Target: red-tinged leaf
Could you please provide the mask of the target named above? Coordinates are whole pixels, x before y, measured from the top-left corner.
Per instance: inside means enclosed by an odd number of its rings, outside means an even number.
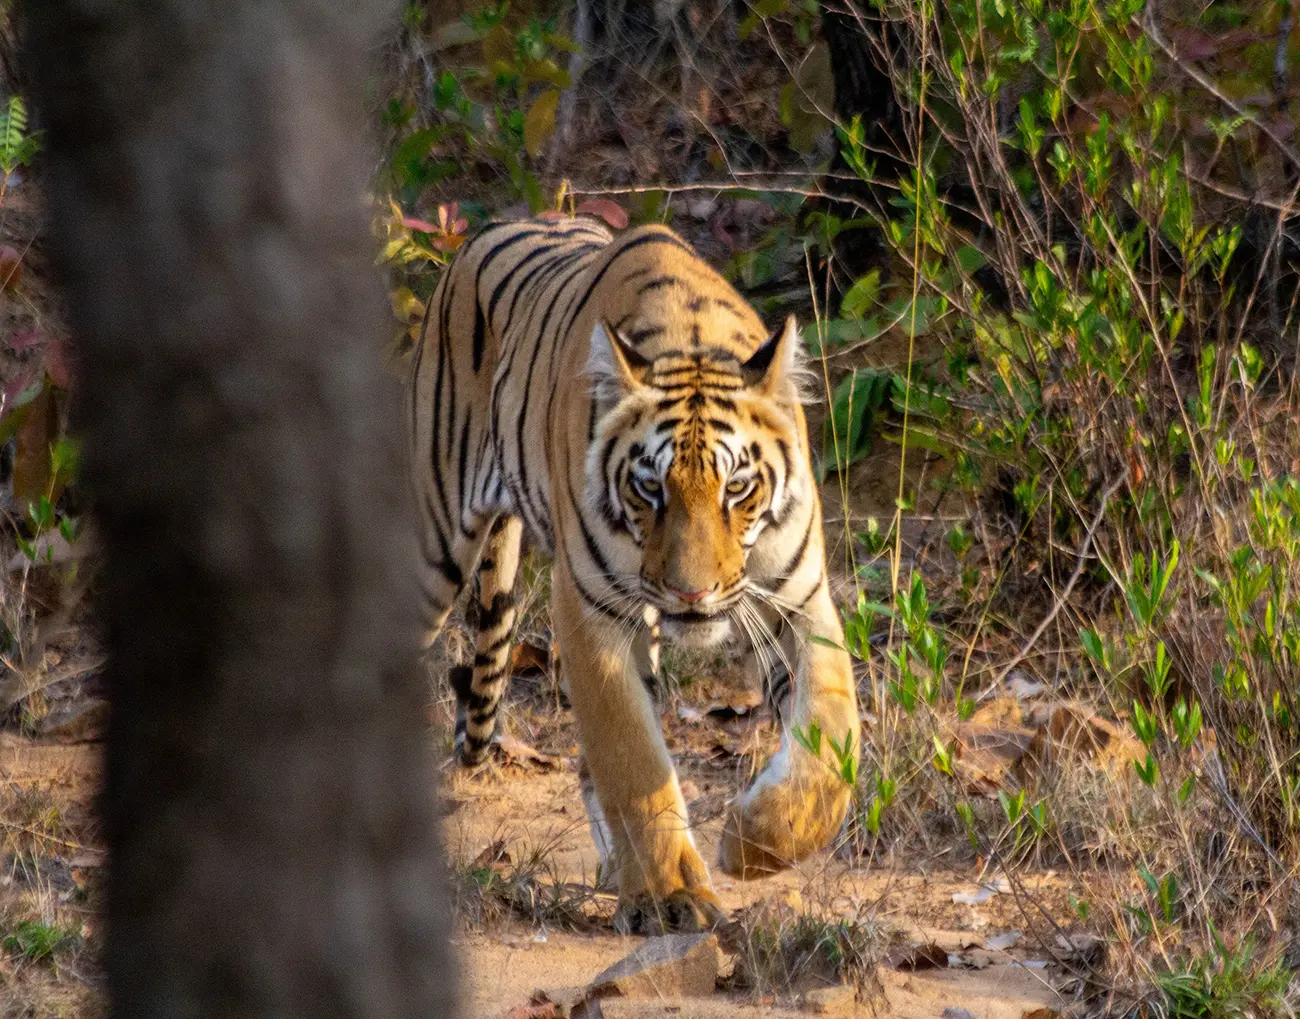
[[[73,368],[73,359],[66,342],[57,338],[50,342],[45,351],[45,370],[53,384],[61,389],[68,390],[74,389],[75,375]]]
[[[576,211],[580,214],[586,214],[596,216],[602,219],[609,225],[615,229],[623,229],[627,227],[629,220],[627,212],[615,202],[606,198],[589,198],[579,204]]]
[[[400,221],[403,226],[409,229],[431,234],[436,234],[441,232],[440,228],[422,219],[408,216],[403,216]]]
[[[464,236],[452,235],[447,235],[441,236],[435,235],[430,240],[430,244],[434,249],[444,253],[453,253],[459,249],[463,244],[466,239]]]

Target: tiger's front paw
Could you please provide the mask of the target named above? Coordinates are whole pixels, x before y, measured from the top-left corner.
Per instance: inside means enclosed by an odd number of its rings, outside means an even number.
[[[725,915],[715,894],[707,888],[686,889],[682,888],[663,899],[644,893],[620,904],[614,918],[614,926],[620,933],[653,936],[669,933],[690,933],[713,928],[725,920]]]
[[[720,847],[719,863],[725,873],[747,880],[769,875],[792,866],[830,843],[839,832],[851,801],[852,789],[829,769],[813,761],[808,768],[771,784],[757,784],[731,811],[726,821]]]
[[[660,832],[661,839],[649,841],[636,848],[626,846],[622,855],[626,865],[621,871],[619,905],[613,922],[621,933],[652,935],[693,932],[714,927],[725,918],[720,903],[712,889],[707,868],[690,839],[682,832]],[[637,867],[637,861],[657,859],[658,865],[651,868]]]

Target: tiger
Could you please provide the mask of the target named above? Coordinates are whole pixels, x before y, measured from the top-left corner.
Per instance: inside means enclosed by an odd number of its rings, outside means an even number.
[[[553,560],[549,613],[580,735],[582,791],[603,871],[618,885],[617,928],[631,933],[697,929],[718,922],[721,908],[694,836],[654,699],[660,636],[694,646],[746,642],[781,730],[780,747],[726,813],[717,857],[724,873],[746,879],[777,872],[827,845],[840,829],[853,793],[843,764],[857,753],[860,728],[854,675],[826,574],[821,511],[803,406],[802,341],[794,316],[770,334],[753,308],[675,232],[659,224],[614,233],[599,221],[567,216],[491,223],[465,242],[435,287],[411,360],[409,394],[411,460],[422,534],[421,582],[429,641],[441,632],[462,589],[472,587],[465,619],[474,633],[474,663],[450,670],[457,701],[456,748],[463,765],[481,763],[496,737],[498,709],[507,683],[524,531]]]

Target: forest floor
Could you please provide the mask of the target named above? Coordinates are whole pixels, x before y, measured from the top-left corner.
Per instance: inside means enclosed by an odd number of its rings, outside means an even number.
[[[831,1012],[953,1019],[1019,1019],[1040,1009],[1062,1012],[1080,983],[1061,958],[1060,927],[1069,926],[1069,895],[1082,893],[1070,876],[1051,869],[1020,868],[1012,877],[943,859],[882,859],[868,867],[829,852],[774,878],[745,883],[716,874],[716,888],[734,928],[716,994],[690,999],[605,1000],[605,1016],[679,1016],[689,1019],[757,1014],[785,1016],[819,1005],[815,989],[840,983],[814,942],[847,926],[868,968],[855,971],[860,998],[835,998]],[[526,1010],[535,992],[582,988],[642,940],[617,934],[609,921],[614,899],[595,887],[596,855],[587,829],[574,766],[573,723],[566,710],[548,714],[529,709],[527,725],[549,727],[545,759],[492,767],[472,776],[446,769],[439,794],[445,813],[444,831],[458,890],[459,948],[466,964],[463,991],[470,1019],[545,1017],[552,1013]],[[101,979],[95,963],[96,917],[104,860],[92,811],[100,770],[100,745],[89,731],[37,737],[0,733],[1,822],[8,847],[0,880],[0,924],[9,932],[0,959],[0,1016],[89,1016],[102,1012]],[[746,770],[746,747],[765,742],[764,723],[738,724],[714,721],[724,711],[682,703],[668,726],[703,852],[713,858],[721,810]],[[804,928],[806,944],[757,960],[750,951],[764,932]],[[31,946],[22,941],[17,917],[32,919]]]
[[[1093,939],[1066,940],[1079,929],[1073,907],[1104,874],[1081,876],[1052,857],[1027,860],[1007,871],[971,852],[962,831],[936,831],[878,841],[867,850],[850,840],[783,875],[748,883],[715,874],[717,892],[727,912],[717,983],[707,996],[601,1000],[604,1016],[678,1016],[688,1019],[752,1015],[853,1014],[956,1019],[1046,1019],[1081,1003],[1080,963]],[[612,895],[596,886],[597,862],[578,789],[576,725],[545,665],[544,570],[533,568],[527,583],[521,650],[506,712],[513,754],[471,775],[442,763],[436,789],[455,886],[466,1015],[474,1019],[549,1019],[570,1013],[552,1002],[569,1000],[643,940],[614,932]],[[94,811],[106,709],[94,674],[99,655],[89,632],[69,627],[45,643],[39,720],[0,733],[0,935],[0,1016],[92,1016],[103,1013],[101,976],[95,961],[104,855]],[[665,727],[704,856],[713,860],[723,809],[775,745],[772,722],[745,681],[719,662],[670,655]],[[1014,683],[1006,694],[987,699],[968,722],[953,722],[961,750],[959,779],[991,801],[1059,728],[1052,720],[1063,709],[1036,684]],[[895,452],[884,451],[856,472],[848,505],[884,513],[898,466]],[[452,703],[444,682],[436,681],[428,721],[440,760],[448,757]],[[829,547],[845,532],[836,507],[842,495],[831,484],[826,491]],[[923,555],[924,520],[904,528],[913,557]],[[1095,769],[1098,757],[1083,752],[1078,766]]]

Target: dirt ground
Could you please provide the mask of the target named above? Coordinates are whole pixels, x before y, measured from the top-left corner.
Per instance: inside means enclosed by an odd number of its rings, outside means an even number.
[[[764,903],[777,903],[795,915],[860,918],[874,926],[895,963],[878,967],[874,992],[840,1014],[888,1014],[911,1019],[965,1019],[962,1008],[976,1019],[1019,1019],[1037,1009],[1063,1010],[1068,997],[1057,990],[1072,980],[1035,942],[1034,924],[1011,894],[996,894],[976,906],[954,903],[953,894],[978,892],[977,873],[892,864],[867,870],[825,854],[791,872],[748,884],[717,875],[717,890],[725,908],[735,916]],[[454,870],[461,874],[488,850],[492,858],[539,866],[538,886],[584,886],[592,921],[584,931],[553,929],[542,919],[507,915],[484,918],[473,885],[461,887],[458,943],[465,965],[462,990],[469,1019],[497,1019],[526,1004],[535,991],[580,987],[632,950],[640,939],[617,934],[606,920],[613,897],[591,891],[598,861],[586,827],[573,762],[561,758],[554,766],[494,767],[473,776],[447,771],[439,796],[446,812],[444,832]],[[88,1016],[100,1013],[100,979],[94,965],[95,903],[103,857],[95,848],[91,804],[99,776],[99,743],[34,740],[3,733],[0,737],[0,770],[9,800],[4,822],[8,839],[41,830],[57,814],[59,834],[46,839],[35,868],[10,853],[0,885],[0,911],[48,914],[75,928],[80,948],[41,962],[0,956],[0,1015]],[[678,1016],[684,1019],[806,1015],[803,986],[794,989],[736,988],[698,1000],[606,1000],[603,1014],[612,1017]],[[719,827],[715,805],[734,788],[735,765],[718,763],[693,750],[680,756],[686,787],[700,821],[697,834],[711,857]],[[1018,874],[1040,903],[1063,906],[1069,883],[1051,872]],[[909,946],[936,945],[948,956],[948,966],[909,970]],[[32,825],[23,825],[12,807],[16,793],[40,803]],[[1024,935],[1004,951],[995,946],[1013,939],[1012,931]],[[676,723],[677,740],[686,743],[685,724]]]
[[[899,965],[878,968],[876,993],[842,1014],[884,1014],[931,1019],[950,1009],[964,1009],[977,1019],[1017,1019],[1040,1008],[1063,1011],[1067,998],[1057,991],[1072,980],[1034,940],[1052,944],[1053,932],[1034,915],[1026,915],[1014,894],[996,894],[975,906],[953,902],[953,895],[978,893],[977,872],[894,862],[867,870],[826,853],[785,874],[747,883],[716,873],[714,885],[725,908],[735,917],[770,903],[831,921],[851,916],[872,927]],[[586,827],[575,770],[565,764],[546,772],[513,768],[452,778],[446,791],[445,835],[453,864],[462,870],[502,850],[514,864],[541,856],[545,861],[543,883],[591,886],[598,859]],[[466,997],[470,1018],[498,1017],[527,1002],[534,990],[580,986],[632,950],[639,939],[618,935],[605,923],[590,932],[568,933],[515,919],[466,930],[459,941],[469,961]],[[735,788],[735,768],[687,746],[708,747],[711,733],[694,740],[683,729],[710,727],[705,722],[669,724],[679,748],[678,761],[705,859],[715,856],[721,800]],[[698,1000],[654,1002],[605,1001],[604,1015],[711,1017],[802,1014],[802,984],[784,992],[748,987]],[[1050,913],[1068,910],[1069,881],[1052,871],[1017,873],[1017,878]],[[908,970],[909,950],[935,944],[950,958],[948,967]],[[997,945],[1015,940],[1015,946],[999,951]]]

